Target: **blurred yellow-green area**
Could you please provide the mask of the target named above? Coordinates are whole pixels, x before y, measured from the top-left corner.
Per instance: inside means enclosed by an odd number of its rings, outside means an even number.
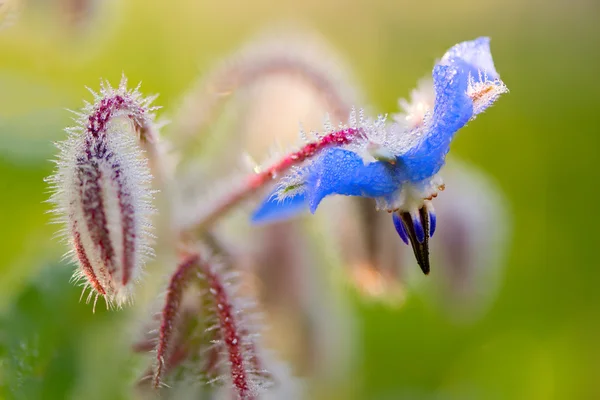
[[[65,138],[63,128],[71,123],[69,109],[78,109],[89,96],[86,86],[97,90],[101,77],[116,84],[124,72],[132,82],[143,81],[142,92],[161,94],[157,101],[168,115],[200,73],[266,28],[302,25],[320,32],[346,58],[375,110],[395,112],[397,97],[406,97],[418,79],[431,70],[433,61],[453,44],[480,36],[491,36],[494,63],[511,92],[459,134],[452,146],[452,154],[475,165],[494,178],[506,197],[511,216],[512,233],[497,296],[486,313],[471,323],[458,323],[420,297],[409,295],[401,308],[370,300],[349,289],[344,295],[356,317],[362,335],[355,344],[359,362],[348,375],[345,389],[333,390],[324,398],[391,399],[600,399],[600,271],[598,257],[600,213],[595,208],[598,193],[599,127],[600,3],[594,0],[472,1],[309,0],[301,2],[261,0],[84,1],[64,0],[13,2],[1,6],[16,5],[17,11],[0,11],[0,132],[0,397],[8,399],[126,399],[137,373],[126,345],[128,311],[107,312],[78,301],[80,289],[68,282],[72,267],[59,259],[66,249],[53,237],[56,227],[49,224],[46,177],[53,171],[54,141]]]

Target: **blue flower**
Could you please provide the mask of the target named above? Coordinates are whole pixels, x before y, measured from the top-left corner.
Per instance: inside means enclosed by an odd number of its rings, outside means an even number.
[[[353,112],[350,118],[350,126],[360,132],[359,137],[350,143],[337,147],[330,147],[281,180],[275,191],[262,203],[252,217],[252,222],[261,223],[288,218],[307,208],[314,214],[323,198],[334,194],[375,198],[378,209],[393,213],[393,222],[401,238],[412,245],[417,260],[424,273],[430,272],[428,241],[435,231],[435,215],[431,201],[444,186],[438,173],[444,163],[452,139],[457,131],[492,104],[499,95],[507,91],[494,67],[487,38],[479,38],[453,46],[433,68],[432,83],[425,84],[412,94],[412,103],[402,102],[405,112],[394,116],[395,122],[388,122],[383,116],[373,121]]]

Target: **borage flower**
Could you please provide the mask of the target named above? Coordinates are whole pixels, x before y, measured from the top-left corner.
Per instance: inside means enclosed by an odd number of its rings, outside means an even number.
[[[348,127],[341,127],[337,132],[326,126],[330,133],[325,137],[344,137],[295,168],[281,180],[276,189],[259,207],[252,217],[253,222],[267,222],[287,218],[308,207],[313,214],[324,197],[336,194],[374,198],[378,209],[392,213],[394,226],[404,242],[411,244],[418,263],[425,274],[430,271],[428,241],[435,231],[436,219],[431,200],[445,187],[438,173],[444,164],[451,140],[456,132],[492,104],[507,89],[495,69],[489,48],[489,38],[480,38],[453,46],[435,66],[432,72],[434,100],[432,105],[427,99],[427,84],[413,94],[413,104],[405,103],[406,114],[399,114],[391,124],[383,115],[374,120],[362,117],[362,112],[352,112]]]

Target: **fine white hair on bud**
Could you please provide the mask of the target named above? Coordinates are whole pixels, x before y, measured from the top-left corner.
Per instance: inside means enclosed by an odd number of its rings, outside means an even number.
[[[67,128],[68,138],[56,145],[60,151],[56,161],[57,167],[53,175],[47,179],[53,189],[50,201],[55,207],[56,222],[63,225],[62,233],[71,248],[70,253],[79,266],[73,280],[83,280],[84,288],[91,287],[88,302],[94,294],[103,296],[108,305],[122,306],[131,296],[132,285],[139,277],[143,266],[152,252],[151,216],[153,212],[151,182],[152,178],[146,157],[139,144],[140,137],[153,126],[155,107],[149,106],[155,98],[143,98],[137,89],[128,90],[124,76],[117,89],[104,82],[99,93],[94,93],[94,102],[85,106],[77,115],[75,127]]]

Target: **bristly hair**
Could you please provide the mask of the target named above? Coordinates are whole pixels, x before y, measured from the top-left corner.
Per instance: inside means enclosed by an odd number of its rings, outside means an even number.
[[[193,288],[201,290],[201,319],[205,321],[200,324],[205,330],[207,341],[201,349],[188,349],[179,363],[199,352],[206,353],[202,374],[208,379],[208,383],[220,385],[240,399],[254,399],[273,384],[271,372],[267,372],[259,342],[259,331],[257,324],[262,317],[255,309],[253,302],[245,298],[238,287],[238,276],[221,264],[213,257],[202,257],[197,253],[192,253],[183,259],[170,280],[160,318],[160,324],[157,334],[155,364],[152,376],[152,386],[158,388],[164,385],[163,376],[168,375],[174,366],[172,361],[178,350],[186,347],[186,330],[179,330],[179,334],[173,335],[182,322],[182,299],[186,291]]]
[[[64,225],[60,234],[70,246],[69,255],[80,265],[74,276],[75,281],[83,280],[84,289],[91,288],[88,301],[95,295],[104,297],[108,305],[120,306],[130,298],[132,283],[138,279],[144,265],[152,254],[152,224],[151,217],[154,212],[152,202],[154,193],[151,187],[152,178],[145,153],[139,146],[139,138],[154,122],[154,111],[158,108],[150,106],[155,97],[143,98],[138,88],[127,90],[127,80],[123,77],[118,87],[114,88],[104,81],[98,94],[92,91],[94,103],[86,102],[82,110],[74,113],[76,125],[66,129],[69,138],[55,145],[60,149],[54,174],[47,179],[52,193],[49,201],[53,204],[54,222]]]

